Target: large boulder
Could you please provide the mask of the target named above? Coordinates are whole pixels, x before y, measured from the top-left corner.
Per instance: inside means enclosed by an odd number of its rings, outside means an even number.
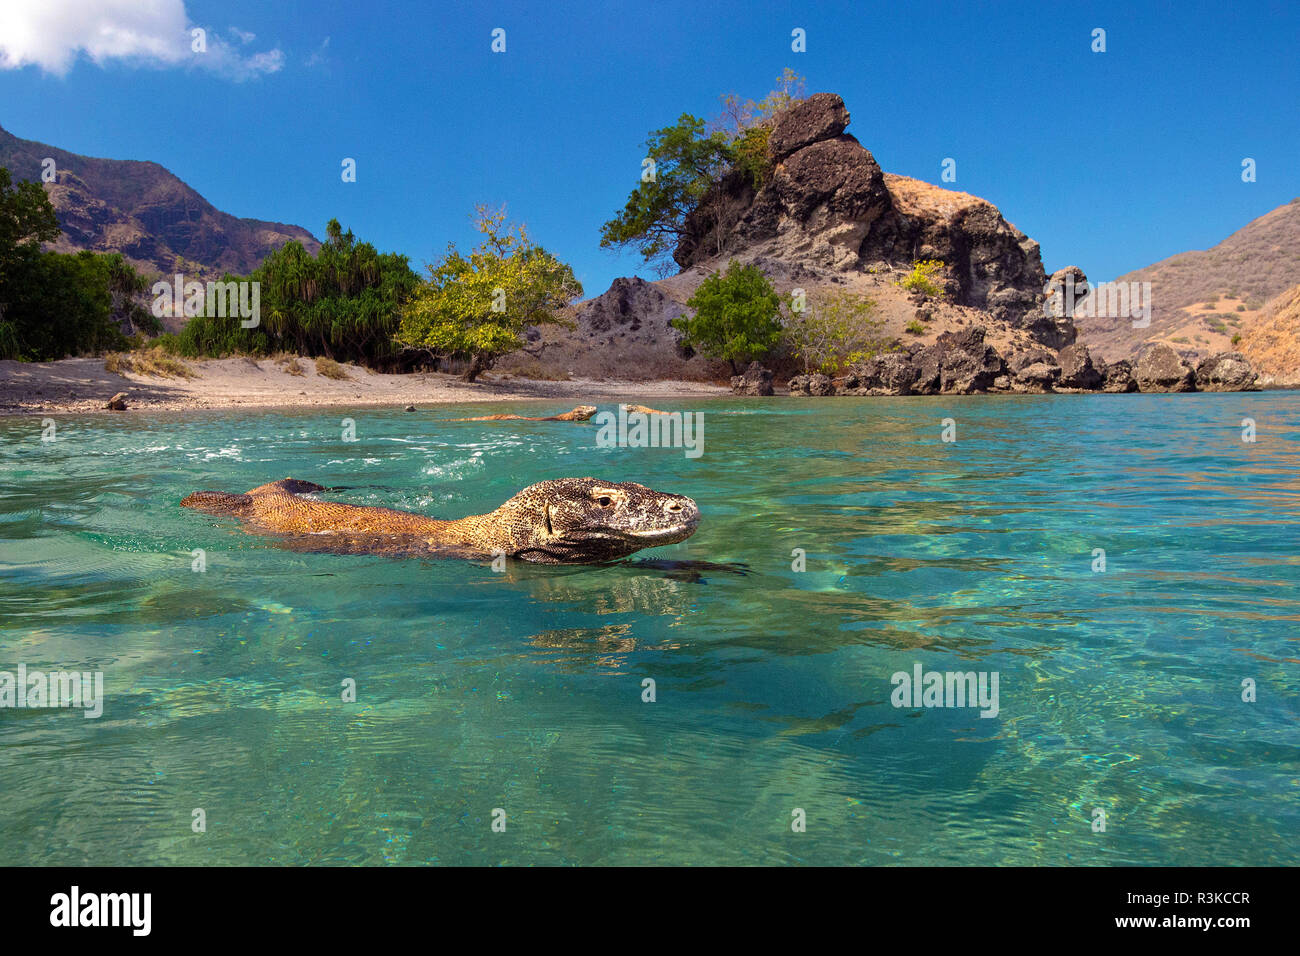
[[[1006,360],[1007,369],[1012,374],[1018,374],[1027,367],[1038,364],[1058,365],[1056,357],[1052,352],[1042,348],[1031,348],[1012,353]]]
[[[815,373],[816,374],[800,375],[791,378],[787,386],[790,396],[807,396],[824,397],[834,395],[836,390],[834,385],[829,377],[823,374]]]
[[[1133,365],[1133,376],[1141,392],[1187,392],[1195,390],[1195,369],[1170,346],[1159,343],[1153,343],[1141,348]]]
[[[855,366],[846,380],[846,388],[852,389],[853,394],[866,395],[907,395],[912,393],[912,387],[918,377],[918,370],[903,352],[890,352],[874,356]]]
[[[1074,343],[1060,350],[1057,357],[1057,363],[1061,369],[1057,387],[1084,390],[1096,390],[1102,386],[1104,379],[1102,372],[1095,366],[1089,348],[1081,343]]]
[[[730,381],[732,392],[739,395],[764,396],[770,396],[774,394],[773,380],[773,372],[763,367],[756,361],[751,363],[743,374],[732,377]]]
[[[993,347],[985,342],[985,329],[981,326],[970,326],[959,330],[941,333],[934,344],[923,349],[912,358],[919,372],[917,384],[923,384],[927,390],[932,386],[934,368],[938,370],[938,391],[947,394],[967,394],[988,391],[997,379],[1007,371],[1005,362]]]
[[[768,138],[768,154],[773,161],[780,161],[791,154],[812,144],[839,136],[849,124],[849,114],[841,97],[831,93],[817,93],[801,101],[780,115]]]
[[[1133,376],[1132,364],[1127,360],[1119,360],[1104,366],[1103,373],[1102,391],[1108,393],[1126,393],[1138,391],[1138,384]]]
[[[1208,357],[1200,362],[1195,371],[1196,388],[1203,391],[1241,391],[1252,390],[1258,387],[1258,374],[1247,359],[1240,352],[1225,352]]]
[[[1000,390],[1004,389],[1018,392],[1039,393],[1052,391],[1061,374],[1061,369],[1054,354],[1046,349],[1033,348],[1015,352],[1006,359],[1007,380],[995,379],[994,387]]]
[[[108,410],[122,411],[127,409],[126,399],[127,397],[127,392],[119,392],[110,398],[104,407]]]

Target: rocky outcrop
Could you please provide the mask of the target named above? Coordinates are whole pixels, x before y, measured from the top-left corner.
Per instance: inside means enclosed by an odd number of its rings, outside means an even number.
[[[1089,349],[1081,343],[1075,343],[1060,349],[1057,359],[1060,369],[1060,375],[1056,386],[1063,388],[1091,391],[1101,387],[1104,379],[1102,373],[1094,363]]]
[[[803,396],[828,397],[836,394],[836,388],[830,377],[819,373],[795,376],[789,380],[787,388],[791,396]]]
[[[779,161],[799,150],[818,142],[835,138],[844,132],[850,121],[850,116],[841,98],[835,94],[816,93],[797,103],[784,114],[781,121],[769,134],[768,149],[770,159]]]
[[[104,408],[108,410],[122,411],[127,409],[126,399],[127,397],[127,392],[119,392],[109,399]]]
[[[1014,353],[1006,360],[1007,372],[1007,382],[994,382],[1007,390],[1023,392],[1051,392],[1061,375],[1061,369],[1054,354],[1046,349],[1029,349]]]
[[[1240,352],[1225,352],[1207,358],[1201,361],[1195,371],[1195,382],[1197,390],[1206,391],[1244,391],[1256,389],[1259,376],[1245,357]]]
[[[881,271],[910,267],[916,259],[934,259],[946,263],[942,280],[950,302],[988,311],[993,319],[1023,329],[1052,349],[1073,343],[1076,332],[1068,315],[1049,315],[1044,308],[1045,276],[1038,245],[1006,221],[993,205],[977,197],[883,172],[871,153],[845,131],[849,117],[841,98],[831,93],[814,94],[776,117],[768,138],[769,169],[760,187],[745,171],[733,171],[712,188],[689,217],[673,258],[684,270],[726,256],[775,259],[804,266],[817,273]]]
[[[1166,346],[1146,350],[1136,371],[1127,360],[1096,364],[1083,344],[1069,345],[1058,354],[1040,348],[1016,351],[1005,361],[985,339],[985,329],[977,326],[940,335],[933,345],[877,355],[855,365],[833,382],[824,375],[801,375],[790,380],[788,387],[791,395],[899,395],[969,394],[983,392],[1038,393],[1058,391],[1123,393],[1141,391],[1195,391],[1194,379],[1203,380],[1211,390],[1243,390],[1255,387],[1256,373],[1239,353],[1226,353],[1203,362],[1194,374],[1183,358]]]
[[[983,327],[974,326],[955,332],[946,332],[939,335],[934,345],[923,348],[913,356],[913,362],[918,370],[918,393],[931,393],[931,389],[946,394],[967,394],[988,391],[998,377],[1006,373],[1006,364],[994,348],[985,342],[985,331]]]
[[[1127,360],[1120,360],[1104,366],[1103,374],[1102,391],[1108,393],[1126,393],[1138,391],[1138,385],[1133,376],[1132,364]]]
[[[1186,392],[1195,390],[1195,369],[1170,346],[1158,343],[1145,346],[1139,353],[1133,367],[1133,376],[1141,392]]]
[[[732,392],[739,395],[770,396],[774,394],[773,379],[773,372],[762,367],[757,361],[751,363],[743,374],[732,377],[730,381]]]
[[[910,395],[919,375],[919,371],[906,353],[893,352],[874,356],[854,367],[845,378],[842,393],[860,395]]]

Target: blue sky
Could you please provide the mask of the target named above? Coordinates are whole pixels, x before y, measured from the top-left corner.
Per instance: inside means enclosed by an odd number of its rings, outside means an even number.
[[[986,198],[1041,245],[1048,271],[1073,263],[1100,281],[1187,249],[1208,247],[1261,214],[1300,195],[1300,67],[1295,54],[1300,8],[1294,3],[911,4],[907,3],[481,3],[156,0],[149,14],[127,0],[6,1],[0,12],[0,125],[18,135],[89,155],[158,161],[226,212],[303,225],[319,236],[332,215],[381,249],[406,253],[418,269],[454,242],[474,242],[469,216],[476,202],[502,204],[546,247],[573,265],[589,296],[600,293],[616,275],[650,274],[635,256],[599,249],[599,230],[638,182],[645,135],[686,111],[712,118],[724,91],[761,99],[786,66],[807,78],[808,90],[841,93],[853,118],[849,128],[886,170],[939,183],[943,158],[957,160],[957,188]],[[183,29],[205,27],[211,56],[196,68]],[[342,158],[357,159],[357,183],[340,181]],[[113,42],[94,40],[92,28],[118,22]],[[806,30],[807,53],[791,52],[791,29]],[[491,53],[491,30],[506,29],[506,53]],[[1106,29],[1106,53],[1091,52],[1092,30]],[[1257,162],[1257,182],[1241,182],[1244,157]]]

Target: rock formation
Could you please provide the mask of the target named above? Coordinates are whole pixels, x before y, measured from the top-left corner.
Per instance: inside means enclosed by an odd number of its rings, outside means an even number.
[[[1256,387],[1257,375],[1248,361],[1238,353],[1225,353],[1203,361],[1195,371],[1181,355],[1163,345],[1145,349],[1135,367],[1125,360],[1109,364],[1096,364],[1086,347],[1075,342],[1056,353],[1040,348],[1018,350],[1005,360],[986,340],[984,327],[974,326],[940,335],[934,344],[876,355],[856,365],[834,381],[823,375],[795,375],[787,385],[788,394],[804,396],[847,395],[916,395],[992,393],[1103,392],[1239,391]]]
[[[687,219],[687,228],[673,256],[683,270],[731,254],[745,260],[764,258],[802,264],[815,273],[853,272],[908,266],[917,259],[942,260],[946,265],[944,280],[953,303],[985,310],[996,320],[1029,330],[1037,340],[1056,348],[1074,341],[1074,329],[1067,317],[1049,317],[1043,307],[1046,281],[1038,245],[1005,220],[992,204],[971,195],[884,173],[870,152],[845,130],[850,117],[839,95],[819,92],[777,116],[768,141],[770,172],[760,188],[744,170],[734,170],[711,190]]]
[[[1183,392],[1195,390],[1195,369],[1171,347],[1163,344],[1151,344],[1140,350],[1133,366],[1133,376],[1141,392]]]

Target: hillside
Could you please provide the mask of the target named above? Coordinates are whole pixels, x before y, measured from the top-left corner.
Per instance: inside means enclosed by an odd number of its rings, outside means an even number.
[[[53,158],[58,181],[44,184],[64,233],[50,248],[63,253],[85,249],[100,252],[119,251],[141,271],[163,274],[174,270],[178,256],[184,258],[186,271],[201,278],[227,272],[246,275],[271,251],[296,238],[314,254],[320,245],[308,231],[298,226],[235,217],[215,208],[190,186],[155,162],[87,157],[16,136],[0,128],[0,165],[7,167],[15,180],[25,179],[40,182],[44,159]]]
[[[1265,383],[1279,386],[1300,387],[1300,284],[1285,291],[1265,305],[1253,322],[1243,331],[1238,348],[1261,373]]]
[[[1240,333],[1242,341],[1263,316],[1264,303],[1300,281],[1300,197],[1257,218],[1210,249],[1185,252],[1119,277],[1116,282],[1151,282],[1152,317],[1150,327],[1134,329],[1130,319],[1101,317],[1078,321],[1080,339],[1108,362],[1133,356],[1145,342],[1162,342],[1184,353],[1204,356],[1232,348],[1232,338]]]

